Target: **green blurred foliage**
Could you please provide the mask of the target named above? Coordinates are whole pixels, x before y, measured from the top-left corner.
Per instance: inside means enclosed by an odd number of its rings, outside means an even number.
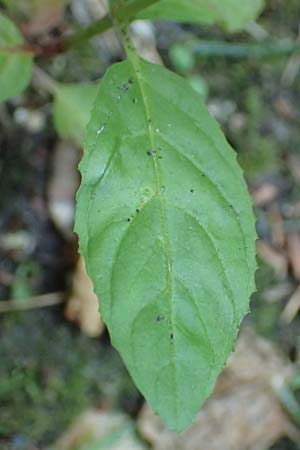
[[[0,444],[5,437],[16,436],[25,444],[20,449],[27,449],[26,442],[39,442],[47,444],[55,440],[78,414],[91,405],[98,406],[105,403],[112,407],[121,406],[125,407],[136,402],[139,397],[117,353],[98,341],[87,338],[57,318],[57,310],[52,312],[46,310],[16,314],[9,314],[1,319],[0,374]]]
[[[53,110],[55,127],[59,135],[64,138],[69,138],[75,140],[78,144],[82,145],[84,140],[86,126],[89,122],[93,105],[98,89],[98,83],[80,83],[66,84],[56,83]]]

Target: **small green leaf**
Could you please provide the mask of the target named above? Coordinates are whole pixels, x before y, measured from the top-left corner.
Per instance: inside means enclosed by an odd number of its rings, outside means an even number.
[[[22,36],[11,20],[0,13],[0,102],[20,94],[26,87],[31,79],[32,71],[32,54],[19,51],[15,47],[22,45],[24,41]],[[13,51],[7,50],[11,47]]]
[[[255,20],[264,7],[264,0],[253,0],[249,1],[233,0],[162,0],[146,9],[141,12],[138,17],[142,19],[165,19],[183,22],[201,23],[212,24],[216,23],[231,31],[235,31],[240,29],[249,22]]]
[[[93,104],[95,100],[98,88],[98,83],[75,83],[66,85],[56,83],[54,101],[54,123],[57,131],[61,137],[73,139],[80,144],[84,141],[85,129],[90,117]]]
[[[80,238],[80,250],[84,257],[97,294],[99,298],[102,316],[108,327],[113,344],[120,352],[136,384],[154,409],[172,430],[181,431],[190,425],[201,405],[211,392],[215,381],[234,345],[238,327],[248,308],[249,298],[254,289],[255,255],[255,229],[251,203],[236,156],[202,102],[201,97],[183,79],[163,68],[136,58],[111,67],[102,81],[88,128],[84,157],[81,164],[82,184],[77,199],[76,231]]]
[[[187,45],[178,44],[170,47],[169,53],[169,57],[172,64],[178,73],[185,73],[192,72],[196,65],[196,60],[195,56],[191,47]]]
[[[187,80],[192,88],[201,96],[202,100],[206,103],[207,100],[209,95],[209,88],[207,83],[205,79],[199,75],[195,74],[197,75],[191,75],[187,77]]]

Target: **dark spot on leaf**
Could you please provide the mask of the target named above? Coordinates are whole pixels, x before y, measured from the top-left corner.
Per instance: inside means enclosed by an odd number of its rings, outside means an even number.
[[[156,319],[157,322],[161,322],[165,320],[165,317],[160,315],[159,314],[156,318]]]
[[[136,212],[139,213],[140,211],[140,209],[136,209]]]
[[[128,217],[127,222],[130,222],[132,220],[129,218]]]
[[[123,84],[124,85],[119,86],[119,90],[123,91],[124,92],[128,91],[130,87],[133,83],[133,80],[131,79],[129,79],[128,82]]]
[[[193,193],[194,193],[194,189],[191,189],[190,192]]]
[[[137,98],[135,98],[131,101],[134,101],[132,102],[136,104],[138,102]]]
[[[154,157],[155,159],[156,155],[156,151],[154,150],[149,150],[148,149],[147,154],[149,157]]]
[[[170,335],[170,339],[173,340],[174,338],[174,336],[172,332]]]

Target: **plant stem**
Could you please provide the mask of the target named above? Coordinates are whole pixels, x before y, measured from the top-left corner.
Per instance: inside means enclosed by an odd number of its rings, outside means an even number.
[[[136,50],[133,44],[129,31],[129,20],[128,16],[122,17],[116,14],[117,8],[122,9],[126,6],[125,0],[119,0],[116,6],[110,6],[110,10],[112,14],[113,25],[127,56],[130,59],[136,56]]]
[[[156,3],[161,0],[133,0],[129,3],[119,4],[112,7],[112,14],[107,14],[102,18],[88,26],[79,30],[69,37],[62,39],[57,39],[45,45],[31,45],[27,44],[19,46],[9,47],[4,46],[0,47],[0,53],[10,53],[14,52],[19,53],[30,53],[34,55],[51,56],[62,53],[85,42],[95,36],[102,34],[110,29],[114,26],[114,22],[113,17],[117,18],[122,21],[132,21],[140,11]]]
[[[72,35],[71,37],[66,40],[64,45],[67,49],[78,45],[85,41],[90,39],[96,35],[101,34],[113,27],[113,20],[110,14],[106,14],[104,17],[97,21],[96,21],[89,26],[80,30]],[[113,16],[121,20],[126,20],[130,21],[134,19],[137,14],[144,9],[158,2],[160,0],[134,0],[130,2],[130,3],[112,8],[112,12]]]
[[[33,47],[28,44],[20,44],[22,45],[10,46],[0,46],[0,54],[4,54],[5,55],[14,53],[23,54],[34,54],[35,50]]]
[[[286,410],[297,426],[300,426],[300,406],[294,394],[291,390],[289,386],[286,384],[284,378],[279,375],[274,375],[271,381],[272,385],[275,392],[278,396],[284,409]]]
[[[18,311],[23,311],[36,308],[42,308],[60,304],[65,301],[65,296],[63,292],[53,292],[55,293],[46,294],[16,301],[17,300],[8,300],[0,302],[0,314],[9,312]]]
[[[58,87],[58,83],[39,67],[35,65],[34,70],[34,80],[36,84],[40,87],[44,89],[53,95],[56,94]]]
[[[81,29],[70,37],[65,40],[64,47],[68,49],[75,47],[97,35],[101,34],[109,30],[113,25],[112,19],[109,15],[105,15],[104,17],[99,20],[94,22],[87,27]]]
[[[189,42],[183,45],[186,49],[191,51],[195,57],[228,57],[236,59],[253,58],[257,59],[290,55],[295,52],[300,53],[300,43],[289,40],[270,40],[263,42],[251,44],[241,43],[232,43],[221,41],[211,41],[199,40]]]

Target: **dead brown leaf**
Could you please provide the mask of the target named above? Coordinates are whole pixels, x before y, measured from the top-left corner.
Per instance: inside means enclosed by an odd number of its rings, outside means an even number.
[[[79,151],[69,142],[61,140],[54,150],[52,168],[48,185],[47,193],[48,199],[48,207],[50,215],[57,228],[60,230],[65,237],[69,238],[73,236],[72,228],[73,228],[75,208],[75,195],[79,185],[79,178],[77,168],[79,157]]]
[[[254,205],[257,206],[263,206],[269,203],[274,200],[277,196],[279,192],[279,191],[278,187],[271,183],[267,182],[266,182],[261,185],[252,193]]]
[[[294,286],[292,282],[286,281],[267,288],[261,292],[263,300],[267,302],[268,303],[275,303],[280,302],[284,299],[290,297],[294,289]]]
[[[257,253],[265,263],[269,265],[273,268],[278,279],[284,279],[286,276],[288,268],[288,262],[285,253],[279,252],[276,250],[266,242],[262,240],[258,240],[256,244],[257,244]]]
[[[288,233],[286,237],[287,241],[287,249],[288,255],[290,262],[292,271],[294,276],[296,280],[300,280],[300,234],[296,232],[290,232],[292,233]]]
[[[292,153],[287,156],[287,166],[288,166],[295,181],[298,183],[300,182],[300,155]]]
[[[84,261],[82,257],[80,257],[77,264],[73,279],[73,288],[65,310],[65,316],[68,320],[77,322],[82,332],[91,337],[97,337],[101,335],[104,329],[104,325],[100,317],[98,300],[93,290],[93,285],[86,271]]]
[[[300,309],[300,285],[296,290],[290,298],[284,308],[281,315],[281,320],[286,323],[290,323],[295,317],[299,311]]]
[[[60,25],[62,21],[64,15],[64,11],[68,0],[31,0],[23,3],[23,13],[27,19],[27,21],[23,23],[22,28],[23,33],[28,37],[33,35],[42,34],[46,33],[53,28]]]
[[[292,106],[288,99],[282,96],[278,96],[273,103],[276,112],[284,118],[288,120],[292,119],[294,116],[294,114]]]
[[[143,408],[139,421],[139,428],[142,434],[153,446],[153,450],[256,450],[266,448],[272,445],[280,438],[287,435],[294,439],[299,438],[299,434],[294,428],[282,410],[276,395],[272,388],[272,380],[275,375],[285,379],[292,375],[292,368],[269,342],[255,336],[253,332],[246,330],[239,337],[237,349],[230,359],[226,369],[219,378],[212,396],[206,403],[199,413],[195,424],[181,435],[177,435],[167,430],[159,419],[147,405]]]
[[[99,448],[103,449],[106,448],[112,450],[144,450],[146,447],[140,442],[135,434],[131,421],[126,415],[116,412],[90,410],[82,414],[71,427],[51,448],[51,450],[76,450],[92,448],[94,449]]]
[[[272,242],[275,247],[279,248],[283,248],[285,244],[285,236],[284,223],[282,215],[280,210],[277,204],[274,204],[270,207],[269,212],[269,221],[271,229],[272,235]]]

